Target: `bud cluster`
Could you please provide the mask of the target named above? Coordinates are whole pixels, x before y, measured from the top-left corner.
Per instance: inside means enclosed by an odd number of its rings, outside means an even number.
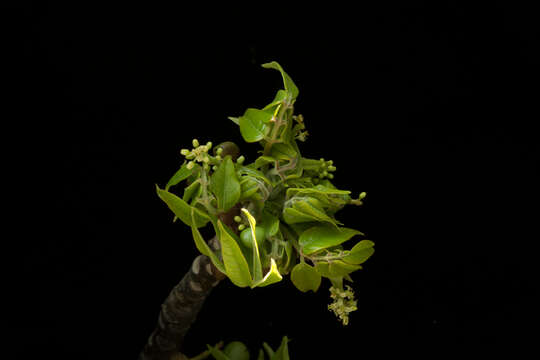
[[[316,184],[321,180],[326,178],[330,180],[334,178],[333,172],[337,170],[335,166],[333,166],[333,162],[332,160],[324,161],[326,160],[322,157],[319,161],[319,165],[317,169],[314,171],[316,171],[316,175],[313,179],[315,184]]]

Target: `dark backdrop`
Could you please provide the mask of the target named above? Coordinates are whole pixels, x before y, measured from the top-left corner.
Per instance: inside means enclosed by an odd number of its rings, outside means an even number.
[[[326,308],[329,302],[327,282],[316,294],[301,294],[286,280],[272,287],[254,290],[238,289],[226,280],[214,290],[187,338],[187,352],[192,356],[220,340],[243,340],[254,350],[265,340],[275,347],[283,335],[289,336],[292,358],[355,358],[391,350],[415,354],[434,349],[434,359],[448,351],[472,345],[481,350],[522,349],[531,342],[534,334],[525,328],[532,321],[534,253],[536,209],[538,140],[533,126],[537,119],[538,47],[536,25],[530,9],[510,8],[500,1],[479,9],[444,1],[438,8],[421,5],[386,5],[349,9],[307,8],[298,13],[269,4],[267,9],[249,9],[250,15],[230,15],[214,7],[199,11],[163,4],[76,5],[42,2],[12,11],[24,17],[23,26],[14,27],[13,43],[22,55],[20,125],[32,134],[23,144],[39,146],[31,154],[35,183],[28,189],[46,221],[24,246],[23,273],[31,279],[18,285],[31,288],[35,297],[24,299],[38,314],[16,324],[14,332],[25,335],[19,353],[82,359],[135,358],[154,327],[163,298],[180,279],[197,253],[188,228],[172,221],[172,215],[155,194],[154,183],[162,186],[181,164],[180,149],[189,146],[191,139],[242,142],[236,127],[226,116],[238,116],[248,107],[260,107],[269,102],[281,84],[279,73],[259,67],[261,63],[277,60],[301,89],[296,109],[303,114],[311,136],[303,146],[305,157],[333,159],[338,169],[335,182],[339,187],[368,194],[365,207],[345,209],[339,219],[362,231],[376,243],[376,254],[353,279],[360,307],[347,327],[341,326]],[[249,162],[255,157],[257,146],[241,145]]]

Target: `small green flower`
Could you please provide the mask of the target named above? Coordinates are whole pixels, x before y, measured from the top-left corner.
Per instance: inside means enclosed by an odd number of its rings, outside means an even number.
[[[350,286],[346,285],[345,290],[333,287],[330,288],[331,296],[333,300],[332,304],[328,305],[328,309],[331,311],[342,321],[343,325],[348,325],[349,321],[349,313],[353,311],[357,310],[357,302],[354,298],[354,292]]]

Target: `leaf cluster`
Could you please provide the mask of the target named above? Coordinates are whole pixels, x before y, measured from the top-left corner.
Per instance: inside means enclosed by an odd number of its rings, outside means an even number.
[[[208,345],[208,352],[217,360],[249,360],[250,356],[249,351],[245,344],[239,341],[233,341],[226,345],[223,350],[219,350],[219,346],[213,346]],[[257,360],[266,360],[265,353],[269,360],[289,360],[288,342],[291,341],[285,336],[284,336],[279,347],[275,350],[272,349],[268,343],[264,342],[262,349],[259,349]]]
[[[294,105],[299,93],[297,86],[277,62],[263,63],[263,67],[279,71],[283,80],[283,89],[279,89],[272,101],[261,109],[248,108],[242,116],[229,118],[237,125],[244,140],[248,143],[260,143],[261,149],[257,157],[247,164],[243,155],[233,157],[219,144],[211,155],[212,142],[202,145],[194,138],[192,150],[182,149],[182,153],[186,159],[164,188],[156,187],[158,196],[165,202],[179,220],[191,227],[194,241],[198,250],[209,257],[216,267],[236,285],[242,287],[263,287],[282,280],[284,274],[290,274],[291,281],[301,292],[318,291],[322,278],[330,279],[333,288],[343,290],[343,280],[352,281],[351,273],[361,269],[363,263],[374,253],[374,243],[364,238],[347,250],[343,245],[354,237],[365,237],[362,232],[345,226],[335,218],[336,213],[346,205],[361,205],[366,194],[362,192],[357,199],[352,199],[350,191],[338,189],[332,183],[336,169],[332,160],[306,158],[302,156],[298,143],[306,140],[307,132],[303,116],[294,114]],[[220,243],[220,249],[211,249],[198,230],[211,224]],[[241,231],[250,231],[251,247],[241,242],[239,235]],[[174,194],[170,189],[185,181],[182,196]],[[223,223],[223,216],[234,212],[234,225]]]

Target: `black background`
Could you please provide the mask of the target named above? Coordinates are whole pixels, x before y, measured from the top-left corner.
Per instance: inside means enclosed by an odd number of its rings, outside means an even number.
[[[534,271],[537,211],[538,140],[532,125],[537,121],[538,48],[537,25],[531,10],[494,1],[487,7],[473,7],[443,1],[436,7],[421,4],[365,6],[355,9],[309,6],[296,13],[283,4],[267,4],[267,8],[243,8],[249,15],[211,7],[201,10],[155,3],[74,4],[41,2],[37,5],[10,8],[3,16],[21,15],[23,21],[11,28],[10,45],[15,45],[20,74],[11,94],[23,98],[15,121],[24,130],[21,148],[31,149],[30,208],[39,208],[41,222],[27,222],[25,228],[40,235],[23,237],[24,259],[19,288],[32,291],[32,297],[21,297],[25,316],[13,326],[23,339],[17,350],[22,358],[38,355],[83,359],[135,358],[155,325],[161,302],[186,271],[197,253],[188,228],[172,221],[172,215],[155,194],[154,183],[163,186],[183,161],[178,153],[196,137],[202,142],[242,141],[235,125],[226,116],[238,116],[248,107],[263,107],[281,86],[280,74],[259,65],[276,59],[301,89],[295,110],[304,115],[310,136],[302,148],[306,157],[333,159],[338,169],[335,182],[341,188],[368,193],[364,207],[344,209],[338,219],[362,231],[376,243],[376,253],[353,278],[359,306],[347,328],[340,325],[326,308],[329,302],[327,282],[316,294],[301,294],[286,280],[272,287],[253,290],[236,288],[226,280],[214,290],[187,337],[186,353],[193,356],[218,341],[243,340],[254,350],[265,340],[275,347],[283,335],[290,337],[291,358],[360,358],[370,353],[430,354],[435,358],[453,350],[472,346],[482,351],[508,349],[519,352],[530,345],[536,331],[527,328],[533,321]],[[255,159],[257,145],[241,145],[248,161]]]

